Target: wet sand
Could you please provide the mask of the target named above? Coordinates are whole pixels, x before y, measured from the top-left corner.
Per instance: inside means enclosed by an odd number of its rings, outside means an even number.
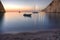
[[[60,31],[41,31],[37,32],[33,32],[33,33],[31,32],[29,33],[30,32],[22,33],[10,34],[0,34],[0,40],[60,40]]]

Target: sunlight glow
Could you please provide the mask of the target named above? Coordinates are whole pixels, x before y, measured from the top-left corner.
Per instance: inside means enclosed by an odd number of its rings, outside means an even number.
[[[18,10],[22,11],[26,10],[24,11],[28,10],[32,10],[33,8],[29,6],[24,6],[12,5],[6,5],[5,7],[6,11],[20,11]]]
[[[37,10],[41,10],[45,8],[52,0],[45,0],[47,1],[43,0],[34,0],[36,1],[30,0],[1,0],[3,4],[6,11],[31,11],[35,8],[33,7],[36,6],[35,10],[36,9]],[[36,4],[37,5],[35,5],[35,4]]]

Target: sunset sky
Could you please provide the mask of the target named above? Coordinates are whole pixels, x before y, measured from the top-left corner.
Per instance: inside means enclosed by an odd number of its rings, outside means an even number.
[[[52,0],[1,0],[3,4],[6,11],[17,11],[22,10],[20,11],[27,10],[25,11],[29,10],[33,10],[34,8],[34,6],[36,6],[36,10],[41,10],[45,8],[49,3],[51,3]]]

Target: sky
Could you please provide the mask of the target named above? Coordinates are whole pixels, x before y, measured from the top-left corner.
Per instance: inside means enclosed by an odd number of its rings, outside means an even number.
[[[53,0],[1,0],[4,7],[6,11],[16,11],[23,10],[21,11],[28,10],[33,10],[35,6],[36,10],[41,10],[47,7],[52,1]]]

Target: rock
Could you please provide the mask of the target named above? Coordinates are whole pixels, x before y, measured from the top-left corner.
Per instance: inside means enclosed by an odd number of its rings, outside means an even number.
[[[49,6],[45,8],[44,11],[47,12],[54,12],[55,13],[60,12],[60,0],[54,0],[48,5]]]
[[[0,0],[0,13],[4,13],[5,11],[5,10]]]

